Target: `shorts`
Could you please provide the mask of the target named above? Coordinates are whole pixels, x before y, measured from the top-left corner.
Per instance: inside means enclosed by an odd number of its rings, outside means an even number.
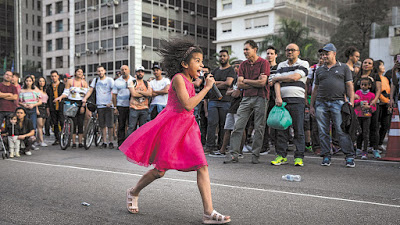
[[[225,123],[224,129],[227,130],[233,130],[234,128],[235,122],[237,121],[238,117],[238,115],[237,114],[227,113]]]
[[[42,118],[47,119],[48,117],[47,113],[47,109],[44,105],[44,107],[39,106],[38,108],[40,115],[37,116],[37,118]]]
[[[112,108],[107,107],[105,108],[99,108],[97,109],[98,113],[98,117],[99,125],[101,128],[107,127],[109,128],[113,128],[114,126],[114,109]]]

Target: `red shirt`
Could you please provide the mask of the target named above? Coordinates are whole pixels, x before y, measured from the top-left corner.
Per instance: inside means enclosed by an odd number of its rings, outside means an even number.
[[[7,100],[3,98],[0,98],[0,111],[7,112],[14,112],[16,108],[16,105],[14,100]],[[17,89],[11,82],[9,86],[7,86],[2,83],[0,83],[0,92],[3,93],[11,93],[14,95],[18,95],[18,93]]]
[[[240,64],[239,68],[239,72],[238,76],[240,77],[241,75],[245,79],[258,80],[259,76],[263,73],[268,76],[270,75],[270,65],[268,61],[260,57],[252,64],[248,59]],[[248,97],[259,96],[264,98],[268,98],[269,94],[269,86],[267,83],[266,86],[258,88],[244,89],[243,92],[243,97]]]

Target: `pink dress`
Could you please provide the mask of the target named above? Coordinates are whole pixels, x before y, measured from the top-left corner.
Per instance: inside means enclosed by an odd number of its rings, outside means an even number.
[[[200,130],[193,114],[194,110],[186,111],[179,101],[176,91],[171,86],[168,92],[168,101],[165,109],[153,120],[143,125],[129,136],[119,148],[127,157],[127,159],[139,165],[146,166],[153,164],[155,168],[161,171],[165,171],[171,169],[182,171],[192,171],[197,170],[203,166],[208,165],[206,160],[201,142]],[[172,80],[177,76],[183,76],[186,87],[190,98],[195,95],[194,85],[181,74],[176,74]]]

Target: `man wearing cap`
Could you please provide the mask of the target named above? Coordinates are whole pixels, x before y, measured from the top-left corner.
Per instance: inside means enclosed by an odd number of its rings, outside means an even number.
[[[130,92],[127,85],[135,79],[130,75],[130,68],[126,65],[122,65],[120,71],[121,69],[121,76],[115,80],[114,85],[112,92],[113,105],[117,107],[114,110],[114,114],[118,116],[118,148],[126,138],[126,131],[128,122],[129,114],[130,96]]]
[[[330,121],[332,121],[337,133],[340,145],[346,157],[346,167],[355,167],[354,158],[354,150],[350,135],[343,132],[341,125],[342,121],[341,110],[345,100],[345,95],[346,93],[352,106],[354,102],[354,91],[353,87],[352,74],[349,67],[345,63],[341,63],[336,60],[336,49],[333,44],[329,43],[319,50],[324,60],[324,65],[318,68],[315,75],[315,85],[312,93],[310,111],[317,118],[321,150],[321,156],[323,157],[322,166],[329,166],[331,162],[330,143],[330,137],[329,133],[330,129]]]
[[[135,71],[136,71],[136,80],[131,81],[128,86],[131,96],[129,104],[129,116],[128,135],[135,131],[139,122],[139,127],[146,123],[149,115],[149,99],[152,95],[152,90],[151,86],[147,81],[143,80],[144,76],[144,70],[145,70],[143,66],[138,66]]]
[[[64,84],[66,84],[69,78],[70,79],[72,76],[68,73],[67,73],[63,76],[63,80]]]
[[[162,76],[162,70],[159,65],[154,65],[152,68],[155,79],[149,82],[153,91],[152,92],[152,100],[150,106],[149,112],[150,114],[151,120],[155,118],[166,106],[168,99],[168,91],[171,83],[169,79]]]
[[[298,45],[291,43],[286,47],[285,51],[287,59],[286,61],[279,63],[276,73],[272,77],[269,82],[274,85],[275,93],[275,104],[280,107],[284,101],[288,104],[285,107],[289,112],[292,118],[292,124],[294,131],[294,137],[293,142],[296,148],[294,155],[294,166],[304,166],[303,162],[305,147],[304,122],[305,102],[305,85],[309,68],[309,63],[299,58],[300,51]],[[289,138],[287,130],[276,130],[276,143],[275,147],[277,156],[274,160],[270,164],[278,166],[283,164],[287,164],[287,150]]]

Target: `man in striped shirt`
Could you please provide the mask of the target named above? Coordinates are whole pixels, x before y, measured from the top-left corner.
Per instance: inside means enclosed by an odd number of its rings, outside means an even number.
[[[292,43],[286,47],[285,51],[287,59],[286,61],[279,63],[276,74],[269,81],[274,85],[276,97],[275,102],[277,106],[281,106],[283,101],[287,103],[286,108],[289,112],[292,118],[293,123],[292,124],[294,131],[294,137],[293,141],[296,148],[294,155],[294,166],[304,166],[303,162],[305,147],[304,125],[305,95],[305,85],[309,68],[309,63],[298,58],[300,52],[299,48],[296,44]],[[287,150],[288,134],[287,130],[277,130],[277,138],[275,147],[277,155],[276,159],[270,162],[273,165],[281,165],[287,163]]]

